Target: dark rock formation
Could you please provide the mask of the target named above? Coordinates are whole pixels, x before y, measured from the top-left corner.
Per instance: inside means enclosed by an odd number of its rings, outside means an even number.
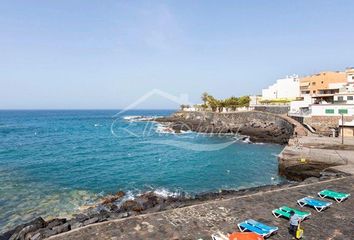
[[[71,227],[69,223],[64,223],[64,224],[53,227],[52,229],[55,233],[56,234],[57,234],[68,231],[72,228]]]
[[[111,196],[111,195],[104,198],[102,202],[102,204],[107,204],[112,203],[120,199],[125,196],[125,193],[121,191],[120,191],[115,194]]]
[[[134,200],[128,200],[124,202],[121,207],[121,211],[125,211],[128,212],[130,211],[141,212],[143,211],[143,207],[138,202]]]
[[[294,128],[293,124],[292,124],[281,116],[264,112],[253,111],[249,112],[224,113],[204,112],[178,112],[169,117],[154,119],[158,122],[166,124],[177,133],[190,130],[196,132],[220,134],[230,134],[230,133],[250,136],[250,140],[253,142],[268,142],[273,143],[286,144],[293,134]]]
[[[25,240],[27,234],[34,232],[41,228],[46,227],[46,222],[40,217],[37,218],[25,224],[23,224],[8,232],[4,234],[3,235],[0,239],[6,239],[6,237],[11,240]]]
[[[61,219],[58,218],[51,220],[47,222],[47,228],[51,228],[55,227],[59,225],[61,225],[65,223],[66,223],[66,219]]]

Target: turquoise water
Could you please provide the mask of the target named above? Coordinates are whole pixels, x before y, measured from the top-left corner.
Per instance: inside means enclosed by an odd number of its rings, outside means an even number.
[[[121,190],[134,194],[152,189],[165,194],[185,192],[191,194],[222,189],[235,189],[277,183],[281,180],[277,174],[277,161],[276,156],[282,149],[280,145],[266,144],[249,144],[237,141],[231,136],[220,136],[202,135],[190,132],[173,135],[156,123],[140,121],[129,121],[129,116],[161,116],[170,114],[174,111],[161,110],[155,111],[142,110],[129,111],[113,117],[118,111],[95,111],[0,111],[0,231],[29,220],[35,216],[67,216],[71,213],[79,211],[81,206],[93,203],[102,195]]]

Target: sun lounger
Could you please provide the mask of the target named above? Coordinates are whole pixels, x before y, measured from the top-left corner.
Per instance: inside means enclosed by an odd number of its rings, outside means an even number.
[[[253,232],[233,232],[235,233],[231,233],[228,237],[228,240],[263,240],[265,239],[261,236]]]
[[[317,212],[320,212],[328,207],[332,204],[331,202],[327,202],[320,200],[315,199],[311,197],[305,197],[303,198],[298,200],[297,203],[302,207],[304,207],[306,205],[310,206],[316,209]]]
[[[335,200],[339,203],[343,201],[348,198],[349,198],[350,194],[338,192],[333,191],[325,189],[318,193],[318,194],[321,198],[325,198],[325,197],[334,199]]]
[[[213,234],[212,236],[211,234],[212,240],[228,240],[228,237],[227,237],[223,235],[217,234]]]
[[[259,222],[252,219],[249,219],[245,221],[238,224],[238,228],[239,228],[241,232],[248,231],[250,231],[258,234],[264,237],[268,237],[272,234],[278,230],[278,227],[269,226]]]
[[[216,235],[211,235],[212,239],[213,240],[224,240],[224,238],[222,238]]]
[[[272,211],[273,215],[277,218],[281,217],[290,218],[290,212],[293,211],[294,211],[296,215],[297,215],[303,220],[311,215],[311,213],[310,212],[306,212],[291,208],[286,206],[283,206],[281,207]]]

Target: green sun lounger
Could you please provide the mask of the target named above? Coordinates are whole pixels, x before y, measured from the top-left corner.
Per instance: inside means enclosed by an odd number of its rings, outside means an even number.
[[[292,208],[291,208],[287,206],[283,206],[281,207],[272,211],[273,215],[277,218],[281,217],[290,218],[290,212],[293,211],[294,211],[296,215],[297,215],[303,220],[310,216],[312,214],[309,212],[302,211]]]
[[[331,198],[335,200],[339,203],[340,203],[346,199],[349,198],[350,194],[345,193],[337,192],[330,190],[326,189],[321,191],[317,194],[322,198]]]

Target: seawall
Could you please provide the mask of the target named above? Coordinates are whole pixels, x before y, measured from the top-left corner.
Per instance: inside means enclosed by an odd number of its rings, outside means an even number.
[[[345,144],[341,144],[341,139],[337,138],[323,137],[313,135],[290,139],[289,143],[283,150],[278,157],[279,163],[279,171],[281,175],[285,176],[289,179],[296,180],[303,180],[309,177],[319,177],[325,174],[345,174],[354,175],[354,138],[349,138],[345,139]]]

